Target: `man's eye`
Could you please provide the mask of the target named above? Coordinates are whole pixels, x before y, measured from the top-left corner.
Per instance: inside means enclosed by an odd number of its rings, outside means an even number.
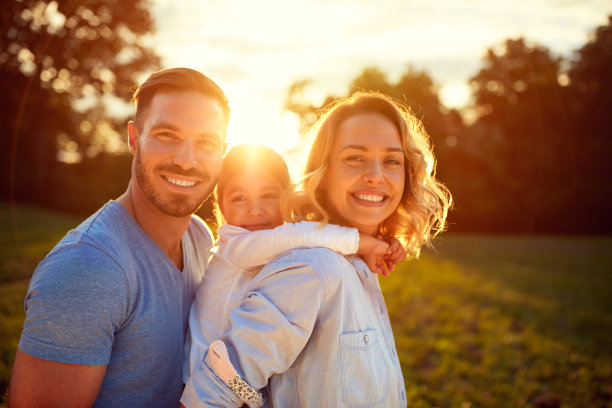
[[[199,142],[200,145],[207,148],[215,148],[215,149],[219,147],[219,141],[215,139],[211,139],[207,138],[205,139],[201,139]]]
[[[157,134],[157,137],[163,139],[161,140],[166,140],[170,141],[178,139],[176,138],[178,137],[174,134],[169,132],[162,132]]]

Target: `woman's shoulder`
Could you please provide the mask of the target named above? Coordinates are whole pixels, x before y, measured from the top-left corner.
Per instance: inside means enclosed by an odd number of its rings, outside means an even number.
[[[343,255],[331,249],[318,247],[311,248],[300,248],[288,251],[269,262],[263,269],[276,270],[299,268],[304,268],[309,269],[318,274],[326,277],[335,276],[342,276],[344,269],[353,267],[351,262]]]

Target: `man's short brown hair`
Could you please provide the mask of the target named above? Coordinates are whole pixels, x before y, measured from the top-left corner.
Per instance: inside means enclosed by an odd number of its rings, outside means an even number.
[[[173,92],[191,91],[198,92],[216,99],[220,104],[227,119],[229,119],[230,109],[228,99],[222,90],[215,82],[205,75],[195,70],[188,68],[168,68],[153,73],[140,85],[136,87],[133,93],[132,100],[135,104],[136,108],[134,119],[138,127],[141,123],[141,118],[143,113],[148,107],[154,95],[161,91]]]

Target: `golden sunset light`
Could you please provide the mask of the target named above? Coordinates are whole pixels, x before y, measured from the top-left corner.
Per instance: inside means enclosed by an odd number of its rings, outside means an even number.
[[[610,123],[612,100],[612,0],[91,0],[11,0],[0,2],[1,165],[0,203],[0,406],[278,406],[491,407],[560,408],[609,407],[612,400],[612,173]]]
[[[447,108],[463,109],[471,95],[466,81],[478,72],[480,62],[487,48],[497,45],[506,38],[524,37],[550,47],[553,52],[567,56],[584,42],[590,29],[606,21],[606,12],[612,12],[612,4],[601,0],[560,2],[548,0],[534,2],[525,0],[502,4],[486,1],[437,0],[425,3],[393,0],[373,1],[358,0],[350,1],[263,0],[258,2],[242,1],[185,1],[155,0],[153,11],[158,31],[151,39],[166,66],[187,66],[200,70],[215,79],[227,92],[233,111],[228,137],[230,145],[245,143],[264,143],[283,153],[299,141],[297,119],[291,112],[282,112],[288,89],[296,81],[309,80],[306,91],[313,104],[320,104],[327,95],[345,95],[351,82],[365,67],[378,67],[393,82],[410,66],[431,76],[438,88],[441,101]]]

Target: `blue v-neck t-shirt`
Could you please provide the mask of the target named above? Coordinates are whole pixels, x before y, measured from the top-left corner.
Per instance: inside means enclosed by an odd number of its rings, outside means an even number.
[[[95,406],[104,407],[124,406],[151,407],[178,406],[183,386],[182,381],[183,347],[189,310],[209,258],[212,241],[210,230],[200,218],[193,216],[187,230],[182,238],[184,269],[179,271],[166,255],[140,227],[122,205],[114,201],[110,201],[75,229],[70,231],[41,262],[33,274],[25,300],[26,318],[19,346],[20,350],[35,357],[58,362],[91,365],[108,365]]]

